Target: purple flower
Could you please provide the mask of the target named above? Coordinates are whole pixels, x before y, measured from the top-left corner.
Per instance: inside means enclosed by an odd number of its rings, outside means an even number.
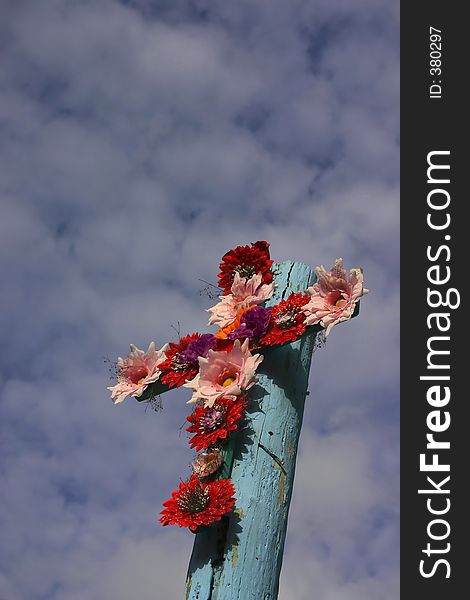
[[[216,344],[216,337],[212,334],[202,334],[196,339],[190,342],[187,347],[179,356],[180,361],[195,367],[199,367],[198,358],[201,357],[206,357],[209,350],[215,348]]]
[[[271,310],[260,306],[257,306],[247,311],[242,315],[239,327],[227,336],[228,339],[233,340],[244,338],[253,339],[262,337],[267,332],[271,319]]]
[[[205,431],[211,431],[218,428],[221,424],[224,417],[224,413],[212,407],[206,410],[204,415],[201,420],[200,424]]]

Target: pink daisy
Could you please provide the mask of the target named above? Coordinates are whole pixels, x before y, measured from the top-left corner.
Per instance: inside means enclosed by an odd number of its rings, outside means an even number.
[[[363,274],[360,268],[351,269],[348,277],[343,265],[343,261],[340,257],[329,272],[322,266],[316,268],[317,282],[306,291],[311,295],[309,302],[302,309],[306,316],[305,325],[314,325],[319,323],[326,329],[326,336],[330,333],[333,326],[340,322],[350,319],[354,311],[357,301],[369,291],[363,287]]]
[[[138,348],[132,344],[130,345],[131,351],[125,359],[119,357],[117,364],[118,371],[117,384],[106,389],[111,390],[111,398],[115,404],[120,403],[128,396],[140,397],[147,387],[159,379],[161,373],[159,366],[166,358],[165,352],[166,346],[157,351],[155,348],[155,343],[151,342],[146,352]]]
[[[192,380],[183,385],[193,389],[193,395],[188,403],[201,402],[207,407],[212,407],[218,399],[223,397],[235,399],[257,382],[256,370],[264,357],[260,355],[252,355],[249,348],[249,340],[245,340],[241,345],[240,340],[236,340],[232,349],[228,352],[209,350],[207,358],[199,358],[200,369],[198,375]]]
[[[263,302],[272,296],[274,287],[272,283],[266,284],[262,283],[262,274],[255,274],[249,279],[241,277],[236,271],[230,293],[225,295],[220,296],[220,302],[206,311],[212,313],[209,319],[209,325],[215,323],[222,329],[233,323],[241,311],[259,304]]]

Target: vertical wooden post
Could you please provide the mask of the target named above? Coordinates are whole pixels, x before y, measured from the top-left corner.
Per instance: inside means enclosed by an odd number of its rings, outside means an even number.
[[[250,390],[246,425],[231,440],[227,455],[233,454],[233,465],[227,464],[225,476],[229,476],[230,466],[237,499],[235,512],[216,525],[197,533],[188,571],[185,600],[273,600],[277,599],[289,508],[293,484],[298,443],[301,427],[311,359],[316,332],[311,331],[295,342],[265,351],[265,358],[259,369],[259,384]],[[275,293],[269,304],[274,305],[293,292],[303,291],[316,280],[313,271],[306,265],[288,261],[275,266]]]

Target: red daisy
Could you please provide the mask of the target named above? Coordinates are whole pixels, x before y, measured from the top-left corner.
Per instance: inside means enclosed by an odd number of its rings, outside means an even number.
[[[167,359],[158,366],[162,373],[160,381],[171,388],[181,386],[187,381],[194,378],[198,372],[197,366],[187,361],[185,356],[185,352],[190,342],[199,339],[199,333],[194,333],[180,339],[179,343],[174,343],[170,342],[169,349],[165,351]]]
[[[272,316],[270,329],[266,335],[260,339],[260,344],[266,346],[271,346],[283,344],[294,341],[304,333],[306,329],[305,319],[306,315],[301,311],[301,307],[310,302],[310,295],[301,293],[292,294],[286,299],[281,301],[272,308]]]
[[[230,352],[233,348],[234,344],[234,340],[218,338],[216,338],[216,345],[215,349],[218,351],[223,351]]]
[[[237,422],[240,420],[247,405],[247,393],[235,400],[224,398],[218,399],[213,407],[197,407],[192,414],[186,418],[192,425],[187,428],[187,432],[195,434],[189,441],[190,446],[198,451],[208,448],[219,440],[225,440],[231,431],[238,429]]]
[[[176,524],[180,527],[188,527],[194,532],[200,525],[209,525],[218,520],[232,509],[236,501],[234,497],[235,489],[230,480],[225,479],[209,482],[202,482],[194,473],[187,482],[181,482],[178,489],[173,491],[170,499],[163,503],[164,509],[161,513],[160,521],[164,526]]]
[[[235,273],[238,272],[241,277],[248,279],[259,273],[262,275],[262,283],[267,284],[272,282],[273,277],[270,271],[273,262],[270,258],[269,245],[266,241],[259,241],[249,246],[239,246],[224,255],[220,264],[219,285],[224,290],[224,294],[230,293]]]

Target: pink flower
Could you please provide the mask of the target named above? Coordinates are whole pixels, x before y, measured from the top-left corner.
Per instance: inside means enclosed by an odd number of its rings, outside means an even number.
[[[188,403],[201,402],[207,407],[212,407],[217,400],[223,397],[234,400],[257,382],[256,370],[264,357],[260,355],[252,355],[249,349],[249,341],[247,338],[242,345],[239,339],[235,341],[232,349],[228,352],[209,350],[207,358],[199,358],[200,369],[198,375],[192,380],[183,385],[193,389],[193,395]]]
[[[329,272],[322,266],[315,268],[317,275],[317,282],[306,291],[311,295],[311,299],[302,309],[306,316],[305,324],[310,325],[320,324],[326,329],[326,336],[330,333],[333,326],[340,322],[350,319],[354,311],[357,301],[369,291],[363,287],[363,274],[360,268],[351,269],[348,278],[346,271],[343,267],[343,261],[340,257]]]
[[[209,319],[209,324],[216,323],[220,328],[224,328],[234,322],[240,310],[260,304],[272,296],[274,287],[273,283],[267,284],[262,284],[262,274],[255,274],[250,279],[242,278],[238,272],[235,272],[233,283],[231,287],[231,293],[220,296],[220,302],[206,311],[213,313]]]
[[[130,345],[131,351],[125,359],[119,357],[117,362],[118,372],[118,380],[116,385],[106,388],[111,391],[111,398],[115,404],[120,403],[128,396],[140,397],[148,385],[157,381],[160,376],[161,372],[158,367],[166,358],[164,350],[168,347],[164,346],[161,350],[155,350],[155,343],[151,342],[146,353],[132,344]]]

